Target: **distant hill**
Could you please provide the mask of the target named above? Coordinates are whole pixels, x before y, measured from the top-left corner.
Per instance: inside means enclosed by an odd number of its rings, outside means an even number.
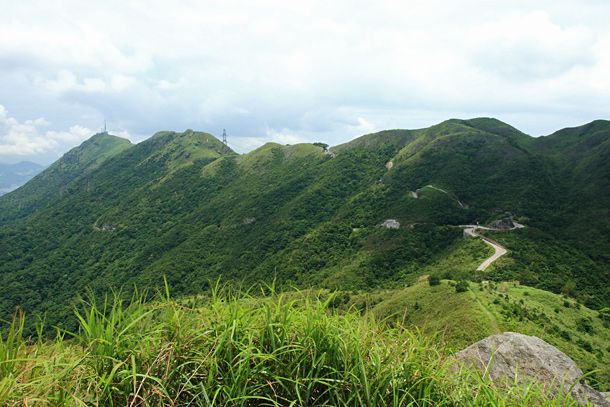
[[[40,209],[54,198],[61,197],[68,191],[70,185],[77,179],[87,178],[88,182],[85,188],[90,188],[92,183],[91,172],[108,158],[132,146],[129,140],[105,134],[96,134],[79,146],[74,148],[17,191],[13,193],[0,198],[0,225],[26,216]]]
[[[237,155],[210,134],[198,132],[161,132],[135,146],[119,139],[93,137],[18,190],[0,198],[0,319],[9,320],[15,309],[47,314],[48,322],[74,328],[70,303],[89,286],[97,296],[121,286],[126,297],[134,287],[162,289],[166,278],[173,295],[197,295],[218,279],[248,282],[276,280],[278,286],[319,287],[352,290],[399,287],[414,283],[420,276],[430,274],[455,279],[503,281],[511,280],[556,293],[566,292],[594,310],[610,306],[610,259],[606,250],[610,243],[607,148],[610,122],[597,121],[577,129],[566,129],[546,137],[533,138],[496,119],[481,118],[469,120],[452,119],[426,129],[385,131],[364,136],[329,150],[309,144],[285,146],[271,142],[245,155]],[[493,250],[479,239],[464,238],[461,224],[485,223],[511,216],[525,225],[525,229],[488,233],[510,251],[482,274],[475,269]],[[399,230],[377,227],[390,218],[401,224]]]
[[[15,164],[0,164],[0,195],[7,193],[25,184],[30,179],[42,171],[45,167],[35,163],[27,161],[23,161]]]

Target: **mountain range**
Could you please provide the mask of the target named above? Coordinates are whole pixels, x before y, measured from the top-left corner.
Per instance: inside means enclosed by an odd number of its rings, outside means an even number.
[[[0,195],[7,193],[25,184],[29,180],[42,171],[45,167],[38,164],[27,161],[22,161],[15,164],[4,164],[0,163]]]
[[[8,321],[16,309],[45,315],[50,324],[75,329],[71,303],[81,295],[102,296],[114,288],[127,298],[134,289],[162,289],[166,281],[174,295],[198,295],[216,281],[238,280],[244,283],[277,281],[278,286],[315,287],[348,290],[406,287],[428,274],[458,280],[515,281],[554,293],[564,292],[593,310],[610,306],[610,213],[610,162],[610,122],[601,120],[535,139],[496,119],[480,118],[468,120],[452,119],[429,128],[414,130],[389,130],[363,136],[330,149],[310,144],[284,145],[269,143],[245,155],[238,155],[210,134],[188,130],[182,133],[163,131],[136,145],[114,136],[98,134],[74,149],[22,187],[0,198],[0,320]],[[482,273],[476,267],[494,251],[481,240],[464,237],[462,224],[484,224],[507,218],[524,224],[522,229],[484,232],[507,248],[508,253]],[[391,219],[401,226],[397,229],[378,226]]]

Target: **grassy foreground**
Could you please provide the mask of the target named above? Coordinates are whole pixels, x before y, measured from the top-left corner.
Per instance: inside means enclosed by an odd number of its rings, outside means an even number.
[[[333,314],[328,307],[332,297],[322,302],[318,296],[301,293],[288,296],[275,293],[272,287],[261,287],[269,296],[256,298],[245,291],[218,285],[200,309],[187,308],[172,300],[168,293],[154,302],[147,302],[144,294],[136,294],[127,306],[117,296],[101,305],[86,300],[76,312],[81,324],[78,333],[59,332],[55,341],[31,343],[22,337],[23,317],[16,317],[9,332],[0,340],[0,405],[5,406],[491,406],[526,405],[565,406],[575,404],[566,396],[553,399],[536,384],[518,387],[497,387],[479,374],[455,375],[441,343],[392,323],[387,325],[365,310]]]

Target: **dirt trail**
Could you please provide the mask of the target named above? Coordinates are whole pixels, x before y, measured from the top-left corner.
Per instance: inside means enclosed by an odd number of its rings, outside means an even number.
[[[482,310],[485,312],[489,319],[493,332],[493,334],[500,334],[502,333],[498,326],[497,321],[493,315],[486,309],[474,293],[471,290],[471,294],[472,294]]]
[[[463,208],[467,208],[467,205],[463,204],[459,199],[455,198],[450,194],[446,191],[442,189],[436,187],[432,185],[427,185],[427,187],[429,187],[444,193],[451,199],[455,201]]]

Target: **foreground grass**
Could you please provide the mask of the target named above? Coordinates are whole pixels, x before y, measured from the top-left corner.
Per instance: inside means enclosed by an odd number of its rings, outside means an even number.
[[[330,313],[328,306],[333,296],[324,301],[315,296],[277,295],[270,287],[270,296],[261,300],[226,286],[216,288],[203,308],[193,309],[179,305],[167,295],[153,303],[147,302],[145,296],[136,294],[128,306],[117,297],[102,304],[85,300],[77,311],[81,330],[71,333],[61,331],[53,342],[31,344],[22,337],[23,317],[16,317],[10,330],[0,343],[0,405],[5,406],[443,406],[573,405],[568,396],[552,399],[536,384],[511,387],[496,387],[478,374],[456,375],[444,350],[434,339],[392,324],[391,329],[367,312]]]

